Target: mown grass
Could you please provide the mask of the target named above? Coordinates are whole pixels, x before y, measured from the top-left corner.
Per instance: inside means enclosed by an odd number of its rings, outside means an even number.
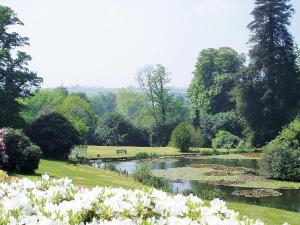
[[[38,177],[44,174],[48,174],[52,177],[57,178],[67,177],[73,180],[74,184],[82,185],[86,187],[105,186],[129,188],[135,189],[136,188],[142,188],[146,186],[134,181],[131,177],[127,177],[124,175],[119,175],[118,173],[107,170],[101,169],[97,169],[89,166],[83,165],[79,165],[73,166],[75,165],[66,164],[65,162],[48,160],[41,160],[39,166],[38,170],[34,174],[29,177]],[[20,177],[24,177],[25,175],[16,174]]]
[[[262,156],[260,154],[254,155],[238,154],[223,154],[219,155],[203,156],[198,157],[201,158],[211,159],[209,158],[216,159],[227,159],[231,160],[234,159],[232,160],[239,159],[258,159]]]
[[[141,152],[145,152],[150,154],[169,155],[180,155],[181,153],[178,149],[171,147],[143,147],[123,146],[125,147],[117,146],[88,146],[87,153],[88,157],[95,158],[114,158],[125,157],[123,158],[133,157],[137,154]],[[116,150],[126,150],[128,154],[120,153],[122,154],[118,154],[117,155]]]
[[[157,154],[161,156],[167,156],[180,155],[184,154],[177,149],[173,147],[145,147],[123,146],[97,146],[89,145],[87,150],[87,154],[89,158],[103,158],[101,159],[110,158],[131,158],[135,156],[139,153],[144,152],[150,154]],[[210,148],[191,148],[191,153],[198,153],[204,155],[213,155],[215,152]],[[238,151],[234,149],[229,150],[225,149],[219,149],[218,151],[217,149],[217,154],[222,154],[235,153]],[[120,153],[122,154],[117,154],[116,150],[126,150],[128,154]]]
[[[238,212],[242,215],[246,215],[250,218],[257,219],[259,219],[268,225],[281,225],[285,222],[286,222],[290,225],[299,225],[300,223],[300,213],[293,212],[289,211],[266,207],[259,206],[241,203],[229,202],[227,204],[229,208],[234,210]]]

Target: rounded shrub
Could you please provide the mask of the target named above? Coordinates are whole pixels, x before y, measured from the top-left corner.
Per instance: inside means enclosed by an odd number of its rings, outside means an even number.
[[[187,152],[192,145],[192,126],[183,122],[176,127],[172,133],[171,140],[171,145],[179,149],[183,152]]]
[[[43,156],[47,158],[60,159],[65,159],[69,155],[72,148],[76,145],[81,144],[81,140],[78,132],[71,123],[70,121],[65,118],[62,114],[55,112],[42,116],[35,121],[31,126],[28,133],[33,142],[39,146],[43,152]]]
[[[300,150],[288,149],[284,147],[274,147],[273,149],[269,149],[265,151],[262,158],[259,162],[259,165],[261,174],[268,178],[283,180],[296,181],[300,181]]]
[[[1,131],[1,139],[3,140],[5,148],[5,161],[3,165],[4,169],[10,172],[19,172],[28,174],[34,172],[34,170],[38,168],[39,163],[41,155],[41,149],[37,146],[32,144],[30,140],[23,132],[24,131],[8,128]]]
[[[281,131],[279,135],[266,146],[267,149],[272,148],[278,146],[282,146],[287,148],[298,149],[300,148],[300,116],[299,116],[286,127]]]
[[[214,139],[212,139],[212,147],[213,149],[224,148],[228,149],[232,148],[236,148],[240,142],[241,140],[238,136],[234,135],[229,132],[225,131],[219,131],[216,135]]]

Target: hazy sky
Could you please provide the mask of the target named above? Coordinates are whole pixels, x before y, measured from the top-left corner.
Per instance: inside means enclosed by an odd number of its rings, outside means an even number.
[[[17,31],[30,38],[31,47],[27,50],[33,58],[30,67],[44,78],[44,87],[51,87],[61,85],[68,86],[78,84],[88,86],[123,87],[130,85],[136,85],[134,78],[137,70],[147,64],[155,64],[160,63],[166,66],[171,74],[171,85],[179,87],[187,87],[190,83],[197,55],[203,48],[227,46],[231,47],[240,52],[248,52],[247,44],[249,33],[246,26],[252,20],[250,13],[253,8],[253,0],[1,0],[0,4],[9,6],[16,11],[19,17],[26,25]],[[293,18],[291,30],[296,42],[300,44],[300,0],[292,0],[296,13]]]

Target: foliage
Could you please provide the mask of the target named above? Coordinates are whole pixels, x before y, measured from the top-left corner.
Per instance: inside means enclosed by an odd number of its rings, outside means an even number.
[[[199,194],[198,195],[200,198],[208,200],[212,200],[216,198],[217,198],[221,199],[226,200],[227,195],[226,192],[222,191],[223,190],[216,188],[212,188],[214,189],[205,189],[201,190]]]
[[[195,127],[191,127],[191,143],[192,147],[203,147],[205,145],[204,142],[204,136],[202,130],[198,128],[198,129],[193,128]]]
[[[220,148],[224,148],[229,149],[237,147],[241,140],[239,137],[234,135],[229,132],[221,130],[216,135],[214,139],[212,139],[212,148],[215,149]]]
[[[122,89],[117,92],[116,106],[116,111],[125,117],[129,119],[129,120],[134,126],[149,130],[154,126],[155,122],[151,113],[151,110],[147,96],[143,93],[138,92],[131,89]]]
[[[299,72],[300,70],[300,49],[298,45],[296,44],[294,48],[295,53],[296,57],[296,64],[298,67]]]
[[[168,140],[167,135],[166,129],[167,125],[167,116],[169,109],[169,102],[170,96],[168,92],[167,85],[170,81],[166,68],[159,64],[155,66],[148,66],[138,71],[136,79],[140,87],[143,91],[151,105],[151,114],[155,122],[155,136],[160,146],[166,145]]]
[[[19,127],[24,124],[19,116],[19,112],[21,111],[21,106],[17,99],[20,98],[24,98],[32,94],[33,90],[38,89],[43,78],[39,78],[36,73],[29,70],[27,66],[31,58],[27,53],[18,50],[21,48],[29,45],[27,37],[21,37],[18,33],[11,31],[13,26],[18,25],[24,25],[17,17],[13,10],[7,7],[0,5],[0,103],[0,127],[11,126]]]
[[[278,136],[267,145],[266,148],[271,148],[275,146],[282,146],[286,148],[299,149],[300,149],[300,117],[298,116],[295,120],[291,122],[288,126],[283,129]]]
[[[205,114],[200,118],[200,129],[202,130],[203,136],[204,146],[202,147],[210,147],[211,145],[211,141],[215,136],[219,130],[225,130],[237,136],[242,136],[242,132],[243,130],[244,124],[240,117],[237,113],[233,111],[228,111],[230,112],[224,112],[213,115]]]
[[[260,162],[260,169],[262,174],[268,178],[283,180],[296,181],[300,181],[300,152],[298,148],[298,150],[290,149],[283,147],[274,147],[274,148],[266,150]]]
[[[58,159],[64,159],[68,156],[73,146],[81,144],[81,142],[79,134],[70,121],[67,120],[62,114],[55,112],[49,114],[42,116],[35,121],[31,126],[28,133],[32,141],[38,145],[41,149],[44,157]]]
[[[192,126],[188,124],[184,123],[182,123],[178,125],[174,130],[171,137],[171,145],[179,149],[183,152],[185,152],[189,151],[189,147],[193,146],[192,145]]]
[[[39,117],[57,110],[58,107],[63,103],[65,98],[68,96],[68,92],[66,88],[60,87],[53,90],[48,90],[46,89],[40,90],[32,96],[20,101],[23,106],[23,109],[21,113],[22,118],[24,118],[26,122],[30,124]]]
[[[6,128],[1,130],[0,137],[4,143],[5,153],[7,157],[4,162],[3,167],[6,170],[10,172],[16,172],[29,174],[34,172],[34,170],[38,168],[39,163],[41,155],[41,152],[40,148],[32,144],[27,136],[21,130],[17,130],[10,128]]]
[[[115,172],[118,171],[115,164],[111,163],[106,163],[104,168]]]
[[[58,107],[58,111],[62,113],[73,125],[79,133],[81,137],[85,140],[88,138],[91,138],[92,134],[93,134],[96,127],[96,115],[93,108],[91,104],[85,95],[80,93],[76,93],[78,94],[72,94],[67,96],[64,100],[62,104]]]
[[[7,163],[8,157],[7,153],[6,152],[6,148],[4,140],[4,137],[3,139],[6,129],[0,129],[0,169]]]
[[[116,107],[116,94],[115,94],[111,92],[103,92],[105,93],[100,93],[97,95],[89,98],[90,101],[93,107],[95,112],[98,116],[102,116],[107,113],[112,113],[116,111],[115,109]]]
[[[235,97],[239,111],[246,121],[253,135],[253,144],[256,146],[261,146],[275,137],[279,132],[283,126],[290,122],[294,115],[299,99],[299,74],[295,63],[296,57],[294,51],[294,46],[293,39],[287,28],[290,24],[290,19],[294,11],[289,0],[276,0],[272,1],[266,0],[256,0],[254,9],[252,13],[254,19],[248,26],[251,32],[250,44],[252,48],[249,53],[250,61],[248,68],[243,72],[233,93]]]
[[[135,159],[145,159],[154,158],[158,158],[159,156],[159,154],[155,153],[140,152],[135,155]]]
[[[99,145],[116,146],[148,146],[148,135],[144,130],[136,128],[124,117],[121,115],[116,113],[112,113],[104,116],[99,119],[94,135],[94,139],[95,143]]]
[[[215,49],[211,48],[202,50],[198,57],[194,73],[194,77],[188,91],[189,97],[193,103],[196,109],[203,113],[214,114],[234,109],[235,105],[230,96],[230,92],[234,84],[234,74],[240,71],[243,66],[245,60],[244,56],[239,54],[231,48],[226,47],[224,48]]]
[[[133,175],[134,180],[138,181],[149,186],[166,191],[170,191],[170,187],[168,182],[166,179],[158,177],[153,176],[150,171],[150,169],[146,166],[140,166],[134,170]]]

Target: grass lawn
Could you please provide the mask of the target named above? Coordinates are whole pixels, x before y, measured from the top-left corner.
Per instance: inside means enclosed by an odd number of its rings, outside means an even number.
[[[247,204],[239,203],[228,202],[227,204],[229,208],[239,212],[241,215],[245,215],[251,218],[255,219],[259,219],[268,225],[281,225],[285,222],[286,222],[290,225],[299,225],[300,221],[300,213],[293,212],[284,210],[259,206]]]
[[[198,157],[201,158],[205,158],[222,159],[230,159],[228,160],[235,159],[258,159],[263,155],[260,153],[258,154],[223,154],[219,155],[203,156]],[[193,158],[195,158],[194,156]]]
[[[142,152],[153,153],[161,155],[180,155],[181,153],[178,149],[171,147],[136,147],[126,146],[122,147],[118,146],[88,146],[87,153],[89,157],[94,158],[99,158],[97,155],[100,155],[100,158],[110,158],[129,157],[134,157],[137,153]],[[116,152],[116,150],[127,150],[127,154],[122,154],[124,153],[118,154]]]
[[[144,186],[139,183],[134,181],[131,177],[127,177],[111,171],[102,169],[97,169],[89,166],[81,165],[69,165],[64,162],[48,160],[41,160],[38,169],[35,174],[30,177],[38,177],[46,173],[51,176],[55,178],[67,177],[73,180],[74,183],[80,185],[88,187],[93,187],[97,185],[102,186],[120,187],[127,188],[143,188]],[[24,177],[24,175],[18,175],[16,176]]]
[[[144,147],[122,146],[95,146],[89,145],[87,150],[87,154],[89,158],[118,158],[122,157],[125,158],[130,157],[134,157],[137,153],[144,152],[151,154],[152,153],[158,154],[162,156],[182,155],[180,154],[182,154],[179,150],[173,147]],[[192,152],[201,153],[199,154],[208,155],[212,155],[214,151],[210,148],[191,148]],[[228,151],[229,150],[223,149],[219,149],[218,152],[219,154],[234,153],[237,151],[233,149]],[[118,154],[117,155],[116,150],[126,150],[128,154],[120,153],[122,154]]]

